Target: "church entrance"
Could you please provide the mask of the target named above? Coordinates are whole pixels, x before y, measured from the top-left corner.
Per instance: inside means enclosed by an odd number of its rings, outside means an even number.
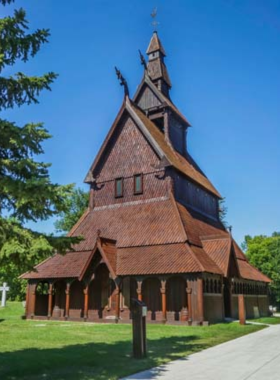
[[[231,308],[231,287],[230,280],[228,279],[224,279],[224,302],[225,318],[230,318],[232,317]]]
[[[95,278],[91,283],[89,287],[89,310],[97,311],[98,318],[103,318],[103,312],[104,308],[108,305],[108,301],[110,284],[109,272],[107,267],[104,263],[98,266],[98,267],[95,273]]]

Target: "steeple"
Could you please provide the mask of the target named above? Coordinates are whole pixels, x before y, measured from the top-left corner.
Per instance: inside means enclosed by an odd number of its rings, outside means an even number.
[[[146,52],[149,59],[147,64],[147,68],[148,74],[151,79],[156,85],[157,87],[164,95],[169,96],[169,90],[171,87],[171,82],[164,62],[164,58],[166,55],[165,51],[158,36],[157,31],[154,31],[147,50]]]

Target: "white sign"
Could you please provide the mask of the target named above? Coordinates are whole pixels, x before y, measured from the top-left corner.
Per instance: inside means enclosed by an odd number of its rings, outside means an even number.
[[[6,295],[7,291],[11,290],[10,289],[7,285],[6,281],[5,283],[4,281],[3,286],[0,287],[0,292],[2,291],[1,307],[5,307],[6,305]]]
[[[147,316],[147,306],[143,306],[142,309],[142,316],[145,317]]]

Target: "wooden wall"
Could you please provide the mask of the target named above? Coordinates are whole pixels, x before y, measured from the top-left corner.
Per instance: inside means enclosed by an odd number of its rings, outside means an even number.
[[[245,304],[246,312],[246,317],[247,319],[251,319],[255,318],[254,309],[254,307],[258,308],[261,317],[264,317],[269,315],[269,299],[267,295],[244,295]],[[232,318],[237,319],[238,319],[238,295],[233,294],[232,297]]]
[[[186,178],[181,175],[180,173],[174,172],[173,176],[175,191],[175,196],[178,201],[186,205],[186,206],[190,206],[194,209],[199,211],[208,216],[218,220],[218,202],[217,198],[212,195]]]

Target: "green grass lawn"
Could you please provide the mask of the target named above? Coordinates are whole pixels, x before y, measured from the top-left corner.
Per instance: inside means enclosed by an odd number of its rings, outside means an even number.
[[[247,320],[249,321],[261,323],[267,324],[271,325],[280,324],[280,317],[275,317],[271,316],[273,317],[264,317],[255,319]]]
[[[148,358],[139,360],[131,358],[132,344],[131,325],[119,324],[96,324],[84,323],[22,320],[23,309],[20,303],[8,303],[5,309],[0,309],[0,380],[34,379],[55,380],[103,380],[114,379],[170,361],[258,330],[265,326],[253,325],[241,326],[237,323],[213,325],[209,327],[197,327],[158,325],[147,325],[148,347]]]

